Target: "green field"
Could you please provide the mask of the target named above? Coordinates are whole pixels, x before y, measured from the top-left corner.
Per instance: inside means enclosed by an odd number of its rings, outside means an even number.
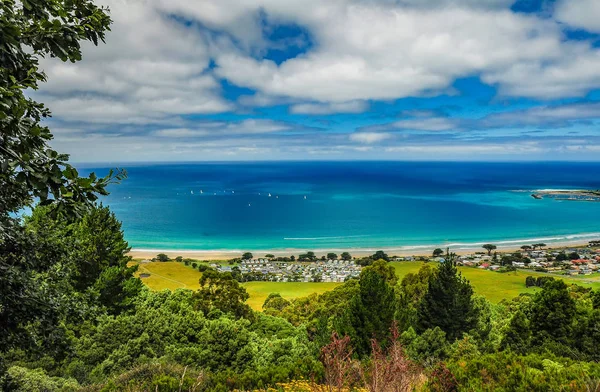
[[[314,283],[286,282],[249,282],[243,284],[250,296],[248,303],[253,309],[260,310],[265,300],[270,293],[279,293],[285,298],[289,299],[308,296],[313,293],[317,293],[319,294],[333,289],[342,283],[326,283],[328,282]]]
[[[537,288],[525,288],[525,279],[528,275],[539,276],[548,274],[530,271],[521,271],[506,273],[500,273],[469,267],[459,267],[460,272],[472,283],[476,293],[484,296],[489,300],[497,303],[503,299],[512,298],[522,293],[534,293]],[[197,290],[199,285],[200,272],[177,262],[155,262],[139,264],[138,273],[150,273],[149,277],[142,279],[145,284],[153,290],[185,288]],[[341,283],[300,283],[268,282],[251,282],[243,284],[250,296],[248,303],[253,309],[260,310],[264,301],[269,294],[276,292],[288,299],[306,296],[313,293],[322,293],[337,287]],[[574,277],[562,277],[565,281],[600,290],[600,274],[590,276]],[[420,262],[395,262],[391,263],[400,279],[408,273],[417,272],[424,263]]]

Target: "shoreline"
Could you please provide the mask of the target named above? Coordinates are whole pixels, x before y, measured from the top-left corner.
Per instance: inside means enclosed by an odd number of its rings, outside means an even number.
[[[439,248],[445,250],[448,246],[452,252],[461,255],[477,252],[485,252],[481,245],[488,243],[497,245],[497,252],[510,252],[521,251],[520,246],[544,241],[543,237],[536,240],[510,241],[510,244],[499,242],[483,242],[475,244],[466,244],[456,247],[450,246],[460,244],[427,245],[373,248],[369,247],[338,249],[316,249],[312,250],[318,258],[330,252],[339,253],[348,251],[353,257],[363,257],[371,255],[381,249],[390,256],[431,256],[434,249]],[[304,253],[311,249],[291,248],[272,250],[187,250],[165,249],[131,249],[128,254],[135,259],[151,259],[161,252],[172,258],[179,256],[201,260],[226,260],[241,256],[244,252],[249,251],[256,257],[263,257],[267,254],[272,254],[276,257],[284,257]],[[566,240],[546,243],[545,250],[573,247],[587,247],[590,242],[580,239],[570,241]],[[590,235],[590,239],[599,238],[600,235]]]

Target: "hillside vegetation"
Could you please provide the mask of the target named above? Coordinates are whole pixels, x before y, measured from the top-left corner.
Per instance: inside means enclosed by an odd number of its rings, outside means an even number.
[[[41,120],[51,113],[25,94],[47,79],[39,67],[42,56],[74,62],[81,60],[81,42],[100,43],[111,22],[106,10],[89,0],[67,1],[0,1],[0,223],[0,390],[8,392],[117,392],[174,392],[280,390],[404,392],[415,391],[598,391],[600,383],[600,291],[559,279],[541,279],[538,291],[518,294],[517,280],[524,278],[457,268],[453,254],[446,255],[445,262],[433,264],[394,264],[372,259],[358,275],[330,290],[290,299],[276,293],[267,295],[259,313],[250,306],[248,289],[254,290],[254,309],[271,287],[258,284],[243,286],[232,274],[205,268],[200,276],[174,263],[164,263],[145,280],[149,284],[163,284],[174,290],[152,291],[138,278],[119,222],[110,210],[96,201],[125,176],[123,171],[84,178],[68,163],[68,157],[48,147],[53,135]]]
[[[459,267],[460,272],[471,282],[476,294],[480,294],[493,303],[498,303],[505,299],[510,299],[524,293],[533,293],[539,288],[533,287],[526,287],[525,280],[527,276],[555,276],[533,271],[520,271],[501,273],[469,267]],[[143,283],[153,290],[158,291],[165,289],[174,290],[180,288],[196,290],[200,288],[199,280],[202,274],[197,270],[177,262],[154,262],[140,264],[137,275],[141,273],[150,273],[149,277],[142,279]],[[259,281],[242,283],[249,295],[248,304],[255,310],[261,310],[265,299],[272,293],[278,293],[283,297],[289,300],[314,294],[319,294],[331,290],[340,285],[340,283],[304,283],[282,282],[268,282]],[[409,273],[415,273],[426,263],[420,262],[389,262],[394,268],[397,276],[401,279]],[[600,288],[600,279],[588,277],[584,280],[577,277],[565,277],[559,277],[570,284],[574,283],[586,287],[595,289]]]

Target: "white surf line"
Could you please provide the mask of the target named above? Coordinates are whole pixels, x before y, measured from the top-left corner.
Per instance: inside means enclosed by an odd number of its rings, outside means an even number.
[[[161,275],[150,271],[147,268],[143,267],[142,267],[145,271],[151,275],[151,276],[154,275],[159,277],[173,282],[178,283],[184,286],[183,288],[188,288],[188,285],[180,281],[175,280]]]

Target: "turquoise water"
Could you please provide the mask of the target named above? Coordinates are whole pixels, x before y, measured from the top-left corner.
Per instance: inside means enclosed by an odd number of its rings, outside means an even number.
[[[600,203],[532,199],[530,195],[534,189],[600,189],[600,163],[468,163],[424,162],[263,162],[251,163],[125,165],[130,178],[111,188],[111,195],[103,200],[123,223],[126,238],[134,249],[171,250],[274,250],[293,249],[316,250],[348,250],[356,248],[416,249],[448,244],[455,249],[472,247],[483,242],[492,242],[502,246],[535,242],[582,241],[600,238]],[[107,168],[94,168],[81,165],[81,172],[105,173]]]

